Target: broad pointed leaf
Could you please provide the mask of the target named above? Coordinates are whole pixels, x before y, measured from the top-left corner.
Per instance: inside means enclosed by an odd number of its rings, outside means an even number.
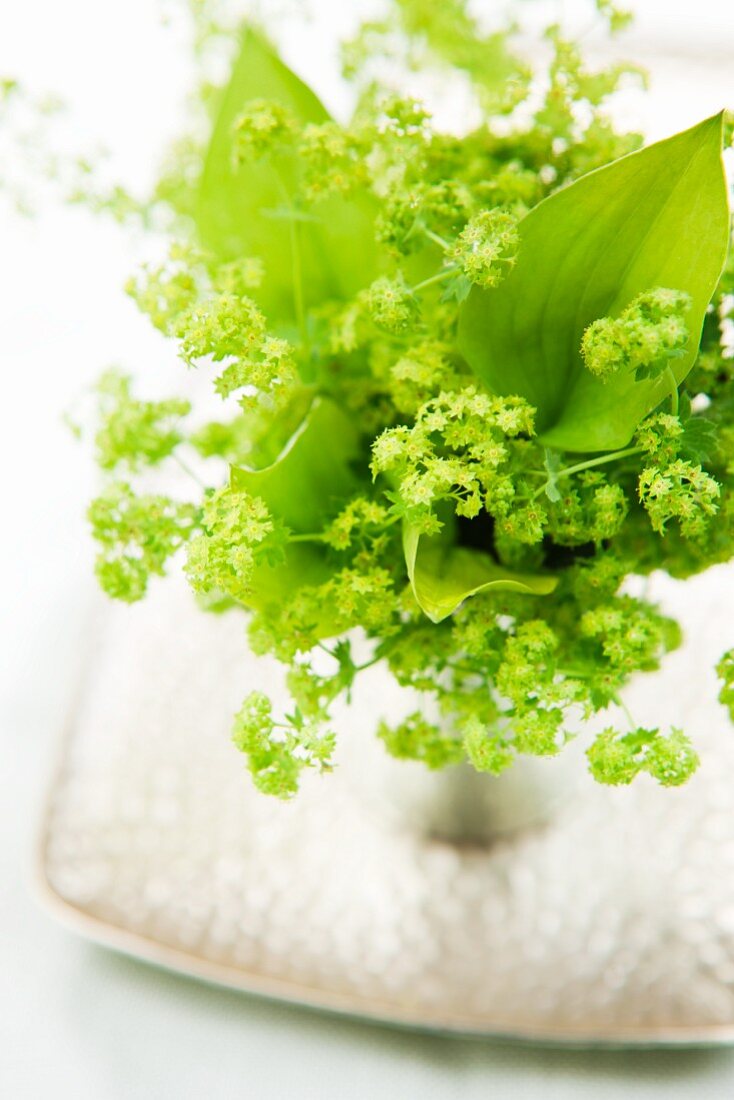
[[[403,529],[403,544],[409,578],[418,604],[432,622],[439,623],[453,613],[466,598],[491,590],[516,592],[535,595],[546,595],[554,590],[558,582],[555,577],[526,575],[507,570],[494,562],[487,554],[450,544],[440,537],[421,536],[413,525],[406,522]]]
[[[358,431],[352,420],[332,401],[319,397],[313,404],[308,414],[274,463],[261,469],[231,467],[231,484],[234,489],[244,490],[263,499],[273,514],[297,534],[317,532],[325,521],[332,517],[342,501],[355,487],[355,477],[348,464],[357,456]]]
[[[245,491],[264,500],[272,514],[296,534],[317,533],[338,510],[342,502],[356,489],[356,479],[349,464],[357,455],[358,433],[353,423],[335,403],[325,399],[318,399],[275,463],[260,469],[231,467],[230,480],[233,489]],[[259,607],[306,584],[318,584],[328,579],[331,573],[325,551],[315,543],[291,543],[286,547],[286,561],[276,566],[260,564],[253,578],[253,607]]]
[[[685,355],[671,364],[679,384],[691,368],[697,352],[704,315],[724,265],[729,235],[727,192],[721,157],[721,114],[671,138],[652,145],[586,175],[539,204],[520,223],[521,244],[517,263],[500,286],[489,290],[473,289],[460,314],[460,344],[469,364],[491,389],[500,394],[520,394],[536,407],[541,440],[549,446],[570,451],[599,451],[626,446],[640,420],[664,399],[670,388],[665,378],[635,382],[630,374],[604,382],[590,374],[582,364],[579,348],[584,330],[597,317],[618,315],[639,293],[659,286],[687,291],[694,303],[687,319],[691,337]]]
[[[197,203],[196,220],[202,242],[223,260],[255,255],[264,259],[265,280],[255,296],[271,318],[292,320],[294,313],[294,269],[292,232],[298,234],[302,285],[306,305],[331,297],[351,296],[376,276],[373,200],[366,193],[351,201],[337,197],[326,199],[311,210],[308,219],[292,221],[281,214],[295,190],[298,172],[297,158],[291,154],[277,155],[277,172],[268,160],[236,166],[233,159],[233,124],[252,99],[275,100],[287,108],[303,123],[323,123],[330,117],[318,98],[280,59],[262,36],[248,27],[242,34],[240,53],[221,101],[205,161]]]

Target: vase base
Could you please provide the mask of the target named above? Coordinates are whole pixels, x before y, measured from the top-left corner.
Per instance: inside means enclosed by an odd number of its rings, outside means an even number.
[[[143,606],[111,609],[101,624],[93,669],[63,744],[62,759],[45,808],[40,850],[40,889],[55,913],[97,941],[172,969],[250,992],[348,1014],[435,1030],[579,1044],[698,1044],[734,1041],[734,738],[715,699],[715,683],[705,668],[726,645],[711,626],[721,615],[721,586],[708,576],[664,591],[666,607],[685,618],[689,640],[654,681],[658,702],[646,698],[647,684],[633,685],[627,700],[641,723],[685,725],[701,751],[703,766],[685,788],[666,792],[642,780],[625,790],[607,790],[588,783],[551,822],[480,847],[452,845],[389,826],[365,810],[338,775],[308,778],[299,797],[284,806],[254,792],[229,738],[230,717],[252,685],[278,693],[279,672],[271,663],[247,656],[241,617],[205,617],[174,582],[159,586]]]

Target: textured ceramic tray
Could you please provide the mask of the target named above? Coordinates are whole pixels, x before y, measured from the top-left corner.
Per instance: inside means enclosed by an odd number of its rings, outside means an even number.
[[[61,761],[45,810],[41,841],[42,894],[55,913],[95,940],[168,967],[233,987],[341,1012],[424,1028],[565,1042],[702,1043],[734,1041],[734,735],[715,699],[715,682],[705,667],[734,637],[730,614],[733,574],[719,570],[686,587],[667,585],[666,603],[685,617],[689,641],[651,686],[632,688],[628,702],[642,724],[685,723],[700,745],[705,765],[685,789],[664,792],[642,781],[628,790],[605,791],[585,782],[552,823],[482,848],[452,846],[391,825],[366,809],[337,774],[308,782],[298,800],[283,806],[254,793],[228,737],[230,715],[253,684],[278,691],[277,671],[247,655],[241,618],[203,616],[173,583],[161,585],[146,605],[112,610],[103,617],[80,701],[63,744]]]

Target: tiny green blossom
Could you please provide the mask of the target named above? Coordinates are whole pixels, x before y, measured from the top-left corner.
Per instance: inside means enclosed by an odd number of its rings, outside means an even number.
[[[323,537],[325,542],[337,550],[344,550],[352,545],[355,539],[369,538],[371,532],[378,533],[383,530],[388,521],[389,511],[385,504],[362,497],[356,497],[344,508],[325,531]]]
[[[256,786],[263,792],[284,799],[292,797],[297,792],[300,773],[306,768],[328,769],[335,743],[334,734],[317,732],[313,726],[297,715],[287,722],[277,724],[272,716],[271,702],[263,693],[255,691],[248,696],[234,720],[232,735],[233,743],[248,757],[248,766]]]
[[[424,341],[412,347],[391,366],[390,390],[392,399],[397,409],[404,414],[415,414],[437,391],[454,389],[461,386],[461,377],[451,358],[451,350],[448,345],[430,341]]]
[[[319,124],[310,124],[305,127],[301,136],[298,152],[305,166],[304,192],[307,199],[314,202],[334,194],[346,195],[368,183],[369,173],[365,158],[366,148],[357,135],[344,129],[333,121]]]
[[[105,470],[111,470],[124,463],[133,471],[143,465],[156,465],[171,454],[184,438],[180,422],[191,410],[190,402],[175,398],[162,401],[141,401],[132,397],[132,381],[130,377],[113,370],[102,376],[97,387],[100,399],[99,424],[95,439],[99,466]]]
[[[483,287],[494,287],[500,282],[513,262],[519,243],[517,220],[510,212],[498,209],[477,213],[462,231],[451,253],[451,257],[459,266],[470,282]]]
[[[633,20],[633,14],[629,11],[618,6],[611,0],[596,0],[596,7],[600,14],[605,17],[608,21],[611,33],[615,34],[627,28]]]
[[[225,292],[195,307],[180,317],[176,329],[182,355],[185,361],[192,364],[197,360],[210,356],[217,362],[230,356],[240,356],[258,350],[267,333],[267,322],[252,298],[238,296]]]
[[[127,482],[115,482],[89,504],[88,514],[93,536],[100,548],[95,567],[97,577],[104,591],[113,598],[128,602],[134,602],[145,596],[150,575],[163,576],[167,561],[191,536],[198,524],[198,510],[194,505],[175,501],[168,497],[148,494],[136,495]]]
[[[463,747],[469,761],[477,771],[498,775],[511,766],[515,757],[507,739],[494,728],[485,726],[476,716],[470,716],[463,725]]]
[[[186,362],[193,364],[207,357],[217,361],[233,359],[214,382],[216,391],[225,398],[238,391],[248,390],[239,397],[244,408],[254,404],[263,397],[280,402],[286,400],[299,380],[293,349],[289,342],[268,332],[265,317],[251,298],[236,296],[226,292],[208,300],[180,317],[176,329],[182,355]]]
[[[461,761],[464,756],[463,744],[460,738],[446,734],[438,724],[429,721],[418,712],[414,712],[402,722],[391,728],[386,722],[381,722],[377,732],[391,754],[399,759],[420,760],[428,767],[435,770]]]
[[[517,716],[513,722],[514,746],[516,751],[538,756],[556,756],[563,746],[562,724],[563,720],[563,712],[560,708],[547,709],[533,708]]]
[[[259,257],[245,257],[224,263],[215,268],[212,275],[213,286],[219,292],[239,298],[243,298],[260,287],[264,276],[264,263]]]
[[[588,326],[582,339],[581,354],[587,369],[604,380],[619,371],[632,371],[636,380],[656,377],[666,369],[671,361],[682,354],[688,342],[689,334],[684,317],[692,305],[689,295],[681,291],[662,288],[657,288],[639,295],[622,313],[618,319],[602,318]]]
[[[402,277],[391,279],[382,276],[372,284],[367,293],[367,305],[371,318],[378,327],[392,334],[401,334],[412,328],[419,314],[418,303]]]
[[[654,530],[662,535],[668,522],[676,519],[685,538],[699,538],[705,535],[710,520],[719,509],[720,485],[698,465],[678,459],[663,467],[647,467],[641,472],[639,480],[639,497],[649,516]]]
[[[717,675],[722,682],[722,686],[718,697],[720,702],[728,709],[730,715],[734,720],[734,649],[725,652],[716,667]]]
[[[256,99],[249,102],[247,109],[238,116],[233,128],[233,157],[237,165],[244,164],[262,158],[294,140],[297,127],[294,117],[283,105],[275,101]]]
[[[697,767],[698,758],[690,743],[681,730],[674,728],[665,736],[656,729],[638,729],[620,736],[613,728],[608,728],[599,735],[588,750],[587,755],[592,773],[599,781],[609,785],[627,785],[641,772],[647,772],[663,786],[677,786],[685,782]]]
[[[387,94],[380,99],[378,107],[378,126],[381,132],[396,135],[400,137],[427,137],[430,115],[422,102],[415,98],[396,94]]]
[[[224,398],[235,392],[249,388],[250,392],[240,396],[240,404],[245,408],[255,403],[258,397],[264,395],[279,402],[287,400],[292,389],[299,381],[291,345],[283,339],[271,336],[263,339],[257,351],[230,364],[215,381],[216,392]]]
[[[277,559],[282,550],[284,535],[278,528],[263,501],[246,493],[223,488],[213,493],[205,501],[201,523],[202,531],[189,542],[185,570],[193,589],[200,593],[221,592],[235,600],[247,603],[251,594],[251,583],[254,570],[258,562]]]
[[[159,265],[145,264],[136,277],[131,277],[126,284],[126,291],[139,307],[149,318],[155,327],[166,335],[171,334],[180,315],[193,307],[199,297],[201,281],[200,258],[194,249],[180,244],[171,245],[167,261]]]
[[[385,204],[377,220],[376,230],[377,238],[398,255],[407,255],[426,247],[427,241],[446,236],[452,237],[463,228],[467,220],[475,211],[476,201],[470,188],[460,180],[440,180],[435,182],[417,181],[406,185],[404,179],[391,182],[388,188]]]

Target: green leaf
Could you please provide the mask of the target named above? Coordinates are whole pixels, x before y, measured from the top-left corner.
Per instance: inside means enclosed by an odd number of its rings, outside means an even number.
[[[544,467],[548,475],[547,481],[544,487],[545,494],[551,503],[556,503],[561,500],[561,493],[558,487],[558,477],[561,467],[561,456],[556,452],[546,448],[544,455]]]
[[[374,202],[368,192],[351,201],[334,196],[313,207],[313,218],[294,208],[292,217],[283,217],[284,191],[292,197],[297,189],[298,161],[293,153],[278,154],[276,166],[268,160],[236,166],[232,155],[234,122],[253,98],[276,101],[291,111],[301,123],[322,123],[330,117],[314,93],[282,63],[265,38],[249,27],[242,34],[240,53],[221,100],[204,165],[197,202],[196,221],[202,243],[223,261],[255,255],[264,260],[265,276],[262,286],[254,295],[272,320],[295,318],[293,237],[296,233],[305,306],[333,297],[349,297],[373,280],[377,272],[376,247],[373,228]]]
[[[681,456],[697,464],[704,464],[710,461],[716,450],[717,438],[717,427],[714,422],[701,415],[696,414],[682,419],[683,435],[679,441],[678,448]]]
[[[318,532],[326,521],[334,515],[340,504],[356,487],[356,479],[349,464],[358,454],[359,433],[353,421],[331,400],[317,397],[309,412],[280,455],[271,465],[258,469],[239,467],[231,467],[231,484],[233,489],[245,491],[264,500],[271,512],[296,534]]]
[[[474,287],[460,315],[460,344],[467,361],[487,385],[499,394],[520,394],[537,408],[540,439],[549,446],[568,451],[602,451],[625,447],[639,422],[669,394],[670,382],[664,378],[636,382],[629,376],[616,376],[603,383],[584,368],[579,350],[584,329],[598,317],[618,315],[639,293],[660,286],[687,291],[693,303],[687,322],[691,334],[686,354],[671,363],[678,384],[685,378],[695,360],[705,313],[725,262],[729,233],[727,191],[721,156],[722,114],[588,174],[540,203],[520,222],[520,248],[517,263],[499,287],[487,290]]]
[[[245,491],[264,500],[272,515],[297,534],[318,533],[339,509],[344,500],[356,490],[357,482],[350,465],[358,454],[358,432],[353,422],[330,400],[318,398],[313,404],[309,413],[275,462],[260,469],[231,467],[230,484],[234,490]],[[257,567],[252,586],[255,597],[251,606],[260,607],[274,599],[281,600],[300,586],[323,583],[331,574],[325,549],[314,543],[289,543],[285,549],[285,561],[276,565],[263,564]]]
[[[463,547],[456,547],[443,538],[421,536],[414,525],[406,521],[403,528],[403,544],[408,574],[415,597],[420,607],[432,622],[439,623],[453,613],[466,598],[491,590],[510,591],[535,595],[546,595],[554,590],[558,582],[555,577],[520,574],[502,568],[486,554]]]

